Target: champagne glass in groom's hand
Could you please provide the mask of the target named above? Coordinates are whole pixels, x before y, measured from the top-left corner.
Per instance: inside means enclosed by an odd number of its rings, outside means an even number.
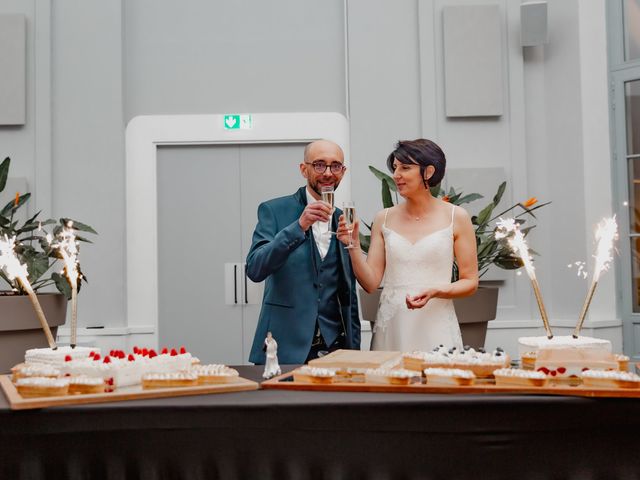
[[[330,185],[321,187],[321,197],[322,201],[330,205],[331,210],[331,214],[333,214],[334,208],[334,199],[335,193],[334,186]],[[331,218],[329,221],[329,229],[327,233],[329,235],[337,233],[332,231],[331,230]]]

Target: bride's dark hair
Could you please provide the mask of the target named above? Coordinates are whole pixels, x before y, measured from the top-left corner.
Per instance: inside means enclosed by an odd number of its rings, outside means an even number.
[[[427,139],[418,139],[412,140],[398,141],[395,150],[387,157],[387,167],[393,173],[393,163],[395,159],[404,164],[416,164],[420,166],[420,172],[423,179],[426,168],[431,164],[435,169],[434,173],[426,183],[431,187],[437,186],[441,182],[445,172],[446,166],[446,159],[444,154],[440,147],[435,143]]]

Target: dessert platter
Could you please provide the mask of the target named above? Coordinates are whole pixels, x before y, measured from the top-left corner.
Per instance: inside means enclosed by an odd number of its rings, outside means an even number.
[[[584,396],[595,397],[640,397],[640,376],[629,371],[630,357],[612,353],[612,346],[609,340],[581,336],[580,332],[600,277],[612,260],[613,242],[618,238],[615,217],[601,221],[596,232],[597,249],[595,266],[591,284],[572,336],[553,336],[530,251],[516,219],[499,219],[494,238],[506,242],[516,256],[520,258],[531,282],[546,336],[519,338],[519,357],[514,363],[521,368],[513,368],[510,357],[499,347],[491,353],[467,347],[462,349],[450,348],[441,345],[430,352],[352,352],[350,356],[361,356],[358,360],[346,361],[342,352],[335,352],[296,370],[292,373],[262,383],[263,388],[424,393],[505,393]]]
[[[25,409],[77,404],[83,404],[142,399],[254,390],[258,389],[258,383],[240,377],[236,370],[221,364],[203,365],[183,347],[176,349],[163,348],[159,353],[152,349],[134,347],[130,354],[120,350],[113,350],[104,355],[96,348],[62,346],[54,349],[48,348],[26,350],[24,362],[13,367],[10,375],[0,375],[0,384],[13,409]]]
[[[572,337],[555,337],[554,348],[525,349],[528,356],[537,355],[533,368],[513,368],[511,358],[500,348],[490,352],[466,347],[461,350],[440,346],[429,352],[391,352],[337,351],[290,372],[262,383],[261,388],[268,389],[329,391],[467,394],[499,393],[601,397],[623,397],[640,398],[640,376],[627,370],[628,358],[610,353],[611,343],[604,341],[596,348],[582,336],[579,343]],[[346,356],[357,361],[353,363],[345,362]],[[522,339],[525,346],[529,339]]]

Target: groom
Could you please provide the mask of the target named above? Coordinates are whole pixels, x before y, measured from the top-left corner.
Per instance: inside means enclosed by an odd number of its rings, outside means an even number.
[[[262,307],[249,359],[253,363],[262,365],[265,361],[263,347],[267,332],[271,331],[279,346],[279,360],[281,364],[302,364],[325,353],[341,348],[360,349],[360,327],[354,277],[349,256],[330,230],[335,231],[341,211],[336,208],[332,215],[328,204],[320,201],[321,187],[330,186],[337,188],[346,170],[342,149],[335,143],[325,140],[319,140],[306,145],[303,162],[299,166],[302,176],[307,179],[307,184],[292,195],[278,198],[262,203],[258,209],[258,222],[253,235],[253,241],[246,260],[248,277],[255,282],[266,280]]]

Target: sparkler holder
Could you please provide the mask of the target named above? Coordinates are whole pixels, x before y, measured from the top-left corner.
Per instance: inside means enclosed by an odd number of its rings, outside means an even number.
[[[591,285],[584,303],[580,314],[578,322],[576,326],[573,334],[573,338],[578,338],[580,332],[582,327],[588,310],[596,289],[598,282],[597,280],[594,280]]]
[[[538,306],[543,322],[547,337],[549,339],[553,338],[553,334],[551,330],[546,310],[544,305],[537,278],[533,277],[531,280],[535,296]]]
[[[57,346],[54,339],[41,306],[38,300],[36,295],[28,282],[23,281],[22,279],[18,277],[18,280],[24,289],[26,290],[32,304],[36,312],[37,317],[41,325],[47,339],[50,348],[54,350],[57,349]]]
[[[77,286],[73,285],[72,289],[71,308],[72,306],[71,327],[71,337],[70,344],[71,348],[75,348],[77,343]]]

